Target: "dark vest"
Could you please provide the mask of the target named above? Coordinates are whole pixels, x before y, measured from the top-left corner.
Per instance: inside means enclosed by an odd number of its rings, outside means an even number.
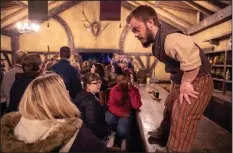
[[[179,33],[184,34],[183,32],[175,29],[171,30],[160,27],[162,28],[159,28],[157,33],[156,36],[155,41],[152,48],[152,52],[153,54],[157,59],[165,64],[165,71],[169,73],[171,73],[170,79],[175,83],[180,84],[182,79],[183,73],[183,72],[180,68],[180,62],[166,55],[164,48],[165,38],[166,40],[167,35],[174,33]],[[199,48],[200,54],[202,65],[201,64],[198,76],[205,75],[210,75],[210,72],[211,66],[207,58],[204,53],[201,49],[196,43],[195,45]]]

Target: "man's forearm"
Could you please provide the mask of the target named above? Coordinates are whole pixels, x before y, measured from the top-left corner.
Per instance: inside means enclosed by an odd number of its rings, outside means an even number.
[[[185,71],[182,78],[182,82],[187,82],[192,83],[193,81],[197,76],[199,72],[200,68],[201,67],[199,67],[195,69],[190,71]]]

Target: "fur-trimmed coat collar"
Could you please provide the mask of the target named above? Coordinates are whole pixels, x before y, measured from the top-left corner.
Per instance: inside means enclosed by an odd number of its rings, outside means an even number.
[[[58,149],[64,145],[71,139],[75,132],[81,128],[82,124],[81,120],[77,118],[73,118],[65,119],[65,123],[60,125],[59,127],[52,131],[46,139],[37,141],[34,143],[26,144],[25,142],[17,140],[16,136],[14,134],[14,130],[21,118],[21,115],[17,112],[11,112],[13,113],[6,114],[1,120],[1,144],[2,152],[50,152],[55,150]]]

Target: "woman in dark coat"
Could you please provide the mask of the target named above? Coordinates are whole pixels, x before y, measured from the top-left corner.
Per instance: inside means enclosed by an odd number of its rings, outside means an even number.
[[[81,92],[77,94],[75,101],[75,105],[78,107],[81,112],[82,117],[84,124],[86,128],[91,130],[100,140],[109,140],[107,144],[107,147],[112,147],[114,142],[115,135],[109,128],[106,122],[105,121],[105,111],[106,113],[105,107],[101,104],[99,100],[99,99],[94,95],[100,91],[102,81],[101,80],[99,75],[95,73],[87,73],[83,81],[84,88]]]
[[[105,72],[104,67],[103,65],[99,63],[94,63],[96,64],[93,64],[90,70],[91,73],[97,73],[99,75],[102,82],[100,89],[100,90],[97,94],[96,92],[96,96],[101,100],[99,101],[103,104],[106,104],[107,103],[106,96],[107,93],[106,92],[108,88],[109,88],[107,79],[105,77]]]
[[[100,91],[104,91],[108,89],[108,82],[106,78],[105,77],[105,73],[104,66],[103,65],[99,63],[94,63],[96,64],[93,64],[90,70],[92,73],[97,73],[99,75],[102,82],[101,86]]]
[[[15,78],[15,80],[11,88],[10,93],[10,101],[9,105],[8,112],[17,111],[18,111],[18,106],[22,96],[23,96],[24,92],[29,84],[33,80],[40,74],[42,66],[42,61],[39,54],[28,54],[24,59],[22,63],[23,71],[25,72],[21,73],[16,73]]]

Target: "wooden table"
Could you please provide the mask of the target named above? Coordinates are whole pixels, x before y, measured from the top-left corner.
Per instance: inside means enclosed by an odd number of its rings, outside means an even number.
[[[141,85],[136,85],[139,89],[141,95],[142,107],[139,109],[141,110],[136,113],[136,116],[141,136],[142,139],[144,143],[145,151],[148,152],[155,152],[156,148],[159,148],[159,145],[155,144],[151,144],[148,140],[149,136],[148,131],[156,129],[159,125],[162,119],[163,115],[164,103],[169,93],[158,85],[154,84],[155,85],[147,85],[143,84]],[[212,121],[207,118],[203,116],[199,124],[195,140],[193,145],[192,152],[231,152],[232,150],[232,145],[231,134],[222,128]],[[161,100],[159,102],[151,98],[148,92],[153,87],[159,89]]]

